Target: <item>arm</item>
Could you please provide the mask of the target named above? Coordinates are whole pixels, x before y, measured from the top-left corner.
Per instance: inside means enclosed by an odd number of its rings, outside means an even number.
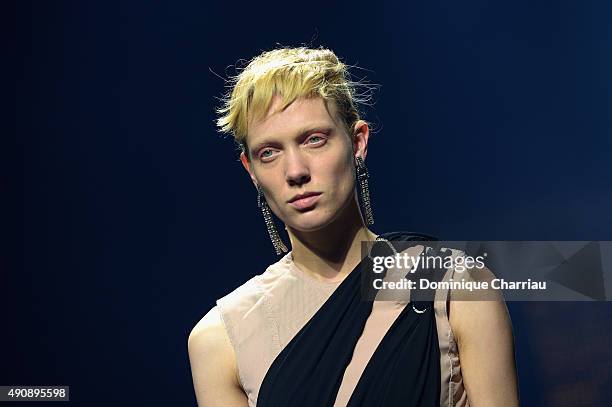
[[[453,301],[451,296],[449,315],[449,321],[457,342],[463,378],[470,405],[474,407],[519,407],[518,388],[514,352],[514,343],[511,323],[507,309],[501,293],[494,293],[496,300],[477,301],[473,300]],[[484,279],[489,280],[494,277],[489,270],[485,269],[474,272],[485,274]],[[492,298],[492,293],[487,293],[487,298]]]
[[[235,354],[224,327],[216,305],[198,322],[189,335],[188,344],[188,349],[193,381],[198,407],[248,407],[247,397],[239,384]]]

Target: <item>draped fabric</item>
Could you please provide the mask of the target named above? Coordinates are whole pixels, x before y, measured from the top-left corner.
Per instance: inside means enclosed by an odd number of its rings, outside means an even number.
[[[333,406],[346,368],[352,357],[354,349],[372,309],[373,302],[362,300],[361,284],[362,270],[372,269],[372,259],[367,255],[344,280],[316,313],[293,338],[275,359],[266,374],[260,388],[257,407],[294,407]],[[369,361],[348,402],[348,407],[365,406],[405,407],[420,406],[440,406],[440,353],[432,301],[421,301],[406,305],[386,334]],[[389,241],[425,241],[438,240],[434,237],[401,232],[380,235]],[[378,252],[386,250],[377,245],[371,250],[378,255],[389,255]]]

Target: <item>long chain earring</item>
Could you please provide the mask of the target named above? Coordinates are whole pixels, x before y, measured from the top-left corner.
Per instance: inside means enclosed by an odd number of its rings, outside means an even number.
[[[257,201],[258,207],[261,209],[264,219],[269,236],[273,244],[276,254],[279,255],[288,250],[279,235],[275,224],[272,218],[271,212],[263,193],[261,188],[258,184],[257,188],[258,192]]]
[[[357,181],[359,185],[359,192],[360,192],[363,209],[365,213],[366,223],[368,225],[374,224],[373,212],[372,210],[369,189],[368,181],[369,175],[367,168],[362,157],[360,156],[355,156],[356,167],[356,171]]]

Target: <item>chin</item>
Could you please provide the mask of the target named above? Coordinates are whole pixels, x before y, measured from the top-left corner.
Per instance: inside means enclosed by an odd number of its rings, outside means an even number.
[[[316,208],[314,211],[303,213],[292,219],[292,222],[286,223],[287,226],[295,230],[302,232],[314,232],[324,228],[330,224],[334,219],[330,216],[325,216],[321,213],[317,213]]]

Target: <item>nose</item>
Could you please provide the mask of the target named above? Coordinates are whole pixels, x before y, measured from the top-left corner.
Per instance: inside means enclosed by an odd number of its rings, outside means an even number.
[[[286,176],[286,180],[290,186],[299,186],[306,183],[310,181],[310,172],[308,163],[302,155],[296,151],[286,153],[286,163],[285,161],[286,168],[285,172]]]

